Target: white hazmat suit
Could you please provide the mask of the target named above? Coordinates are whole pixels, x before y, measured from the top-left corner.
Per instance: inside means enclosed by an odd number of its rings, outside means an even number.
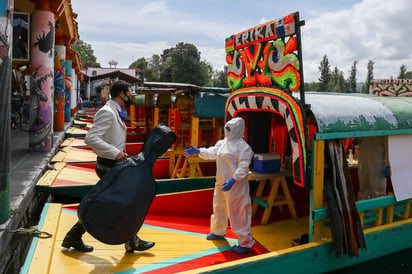
[[[247,179],[249,170],[249,166],[253,157],[253,151],[243,138],[245,127],[245,121],[241,118],[236,117],[229,121],[225,125],[225,138],[217,142],[214,146],[207,148],[199,148],[200,152],[198,156],[203,159],[216,160],[216,169],[217,167],[215,188],[213,200],[213,213],[211,217],[211,233],[218,235],[224,235],[228,225],[228,219],[230,220],[231,228],[235,235],[238,236],[238,242],[239,246],[247,248],[252,248],[255,243],[251,235],[251,199],[249,193],[249,183]],[[222,191],[222,184],[233,177],[236,181],[230,191]]]

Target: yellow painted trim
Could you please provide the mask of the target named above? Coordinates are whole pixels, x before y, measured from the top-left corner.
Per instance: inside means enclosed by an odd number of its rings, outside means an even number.
[[[136,109],[135,105],[131,105],[130,108],[130,119],[132,128],[136,127],[137,120],[136,117]]]
[[[383,208],[379,208],[377,212],[377,220],[375,221],[375,225],[380,226],[378,225],[382,225],[383,212]],[[391,216],[393,216],[392,213]],[[392,220],[391,221],[392,223]]]
[[[197,177],[196,176],[197,167],[199,167],[198,163],[192,164],[189,163],[189,175],[191,178]],[[191,157],[185,159],[188,161],[189,162],[190,158]]]
[[[49,273],[53,257],[53,253],[59,224],[61,215],[62,204],[50,203],[49,206],[46,218],[42,228],[40,230],[52,234],[52,237],[48,238],[39,238],[33,256],[28,272],[29,274],[31,273],[35,274],[42,273]]]
[[[394,210],[394,206],[392,205],[393,206],[388,206],[387,209],[387,215],[386,222],[388,223],[392,223],[393,221]],[[379,208],[378,211],[378,217],[379,215],[382,220],[383,211],[383,208]],[[383,223],[381,222],[379,223],[375,224],[377,225],[381,225]]]
[[[193,146],[198,147],[199,143],[199,117],[192,116],[191,131],[191,139],[190,141]]]
[[[363,212],[359,212],[359,215],[362,228],[363,228],[364,224],[364,212],[362,211]]]
[[[153,127],[156,127],[159,123],[159,107],[155,107],[154,110],[153,125]]]
[[[323,202],[324,180],[324,158],[325,140],[318,140],[314,142],[314,161],[313,192],[313,209],[323,208]],[[321,231],[324,229],[323,222],[319,221],[314,223],[313,230],[313,241],[321,241],[323,232]]]
[[[391,223],[365,229],[364,230],[364,234],[370,233],[378,231],[382,231],[388,229],[390,229],[397,226],[412,222],[412,218],[408,218],[400,221],[393,222]]]
[[[410,213],[411,201],[410,201],[406,203],[405,206],[405,210],[402,216],[403,216],[404,219],[409,217],[410,215]]]

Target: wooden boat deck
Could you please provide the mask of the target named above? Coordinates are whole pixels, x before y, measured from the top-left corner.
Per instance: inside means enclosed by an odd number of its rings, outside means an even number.
[[[69,127],[65,132],[65,136],[67,137],[84,138],[87,132],[87,131],[88,130],[74,127]]]
[[[181,193],[174,195],[158,195],[152,205],[143,226],[139,232],[139,236],[143,239],[156,242],[156,246],[147,251],[130,254],[125,253],[123,245],[109,245],[99,242],[87,233],[83,236],[84,241],[94,247],[94,251],[87,253],[61,248],[61,243],[65,235],[72,225],[77,221],[76,206],[50,203],[45,206],[37,229],[53,234],[51,238],[34,238],[21,273],[175,273],[238,260],[290,247],[292,240],[307,232],[308,218],[288,219],[271,223],[266,225],[253,225],[252,230],[256,243],[251,253],[245,255],[233,253],[230,249],[237,241],[237,237],[228,229],[225,241],[209,241],[204,238],[209,232],[209,225],[213,189],[199,191]],[[170,204],[170,199],[182,201],[180,208],[172,208],[165,210]],[[253,219],[253,224],[260,223],[261,214]],[[186,203],[187,199],[194,202],[195,213],[190,204]]]
[[[61,144],[61,148],[51,160],[49,168],[36,184],[36,189],[39,191],[53,193],[70,197],[83,197],[99,180],[95,172],[95,167],[96,155],[89,146],[85,144],[84,139],[76,138],[68,138]],[[176,161],[175,151],[171,151],[166,153],[164,157],[160,157],[155,163],[153,167],[153,174],[156,179],[169,179]],[[134,143],[126,143],[125,151],[131,156],[137,155],[141,150],[144,142],[136,142]],[[215,169],[206,167],[204,174],[208,177],[208,174],[215,174]]]
[[[60,146],[63,147],[87,147],[87,145],[84,141],[84,139],[70,137],[65,139]]]
[[[51,160],[52,164],[54,162],[77,163],[92,163],[96,162],[97,157],[95,153],[94,154],[90,147],[80,147],[82,148],[74,147],[65,147],[58,152],[56,154]]]
[[[77,128],[90,129],[92,125],[92,120],[91,122],[89,121],[84,121],[79,119],[75,119],[73,122],[73,126]]]

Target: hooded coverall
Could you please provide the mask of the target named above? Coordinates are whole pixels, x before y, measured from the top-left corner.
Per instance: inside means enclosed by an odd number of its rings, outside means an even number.
[[[226,137],[222,140],[219,140],[214,146],[207,148],[200,148],[199,158],[211,160],[216,160],[216,180],[213,201],[213,213],[211,216],[211,233],[221,236],[225,234],[228,224],[228,219],[230,220],[231,228],[235,235],[238,236],[238,243],[240,247],[251,248],[255,243],[251,235],[251,199],[249,193],[249,184],[247,178],[249,170],[249,166],[253,157],[253,151],[243,138],[245,127],[245,121],[241,118],[234,118],[225,124],[224,132]],[[221,190],[223,182],[233,178],[237,181],[230,190],[225,192]]]

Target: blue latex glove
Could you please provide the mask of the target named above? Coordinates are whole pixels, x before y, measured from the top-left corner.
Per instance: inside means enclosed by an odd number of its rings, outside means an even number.
[[[387,178],[391,176],[391,172],[389,164],[388,166],[386,166],[384,170],[384,174],[385,178]]]
[[[200,152],[200,150],[192,145],[190,145],[190,148],[184,150],[184,154],[189,156],[193,155],[201,153]]]
[[[234,178],[232,178],[226,181],[222,184],[222,191],[229,191],[232,187],[236,181]]]

